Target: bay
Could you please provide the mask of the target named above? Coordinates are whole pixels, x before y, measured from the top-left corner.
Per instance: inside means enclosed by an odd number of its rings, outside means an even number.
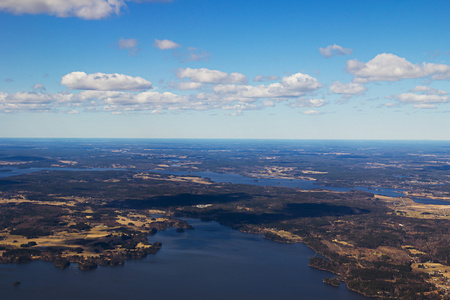
[[[173,229],[162,231],[149,238],[151,242],[160,240],[164,245],[159,252],[144,259],[128,261],[122,267],[103,267],[87,272],[81,272],[77,268],[62,270],[55,268],[52,263],[37,262],[21,265],[0,265],[0,289],[2,293],[2,299],[128,299],[132,297],[140,299],[293,299],[301,300],[324,299],[345,299],[354,300],[367,298],[348,290],[343,284],[337,288],[322,283],[323,278],[335,275],[308,267],[308,257],[314,256],[314,252],[302,244],[282,244],[263,239],[261,235],[247,234],[225,227],[215,222],[203,222],[193,219],[186,219],[195,229],[180,233]],[[22,282],[17,286],[12,285],[16,281]]]

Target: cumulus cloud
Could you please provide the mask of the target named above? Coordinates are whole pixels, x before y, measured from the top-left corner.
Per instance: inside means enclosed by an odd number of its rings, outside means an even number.
[[[0,112],[9,113],[27,111],[43,112],[48,111],[54,111],[56,108],[69,106],[78,103],[73,94],[69,93],[62,93],[52,94],[33,92],[20,92],[13,94],[4,93],[0,92]]]
[[[200,89],[203,85],[203,83],[199,82],[182,82],[175,84],[172,86],[180,90],[189,90]]]
[[[22,14],[44,14],[53,15],[59,17],[76,17],[89,20],[106,18],[114,14],[118,15],[120,12],[126,5],[123,0],[0,0],[0,10],[19,15]]]
[[[355,95],[361,94],[365,92],[366,90],[365,86],[364,86],[360,84],[351,82],[347,84],[342,83],[338,81],[334,81],[330,87],[330,91],[336,94]]]
[[[137,55],[138,51],[139,51],[137,39],[128,39],[120,38],[118,44],[119,49],[127,49],[129,54],[134,56]]]
[[[127,75],[115,73],[113,74],[96,73],[92,74],[87,74],[84,72],[72,72],[62,77],[61,84],[66,86],[70,89],[79,90],[91,90],[114,91],[121,90],[132,91],[136,91],[150,89],[153,87],[151,82],[140,77],[132,77]]]
[[[156,47],[161,50],[167,50],[174,49],[180,47],[182,46],[170,40],[164,39],[165,40],[161,40],[155,39],[153,46]]]
[[[424,109],[437,108],[436,104],[448,103],[449,101],[448,93],[445,91],[425,86],[417,86],[409,92],[393,96],[392,98],[398,101],[399,104],[413,104],[413,108],[420,109]]]
[[[252,102],[262,98],[285,99],[302,96],[306,93],[313,91],[321,87],[321,84],[314,78],[306,74],[296,73],[282,78],[281,82],[265,85],[252,86],[250,85],[218,85],[213,88],[214,92],[219,96],[226,101],[233,101]]]
[[[179,79],[183,79],[186,78],[193,82],[208,83],[212,83],[216,84],[221,83],[246,83],[248,80],[246,76],[242,74],[237,72],[229,74],[221,71],[216,70],[212,70],[205,68],[195,69],[189,68],[184,69],[179,69],[176,74]]]
[[[88,20],[94,20],[103,19],[111,16],[112,15],[119,15],[121,11],[127,7],[126,2],[134,2],[138,3],[151,2],[172,2],[172,0],[0,0],[0,10],[17,15],[26,14],[46,14],[61,17],[76,17]]]
[[[111,112],[161,111],[180,110],[233,110],[235,114],[240,114],[245,110],[253,110],[274,106],[276,102],[285,101],[292,97],[297,97],[317,89],[321,86],[316,79],[305,74],[299,73],[284,77],[280,82],[268,85],[252,86],[243,83],[227,84],[222,84],[218,82],[244,82],[242,75],[235,75],[215,70],[201,69],[181,69],[178,73],[179,78],[184,79],[188,78],[193,81],[179,83],[178,88],[183,89],[205,88],[205,90],[199,93],[178,95],[173,93],[148,92],[134,93],[119,91],[83,91],[78,96],[79,100],[85,102],[95,102],[102,105],[102,109]],[[298,107],[319,107],[325,104],[322,99],[304,99],[297,102]]]
[[[252,80],[255,82],[261,82],[277,80],[280,78],[277,76],[269,76],[257,75],[259,76],[254,76],[256,77]]]
[[[403,94],[396,95],[395,98],[401,103],[418,103],[422,104],[433,103],[444,103],[448,102],[449,96],[433,95],[422,94],[408,93],[401,93]]]
[[[330,45],[325,48],[321,48],[320,46],[319,51],[320,53],[323,57],[328,58],[335,56],[340,56],[352,54],[353,50],[349,48],[344,48],[336,44],[332,44],[334,45]]]
[[[422,92],[426,94],[437,95],[446,95],[448,94],[446,91],[432,88],[431,87],[423,86],[417,86],[410,91],[412,92]]]
[[[252,86],[247,83],[247,77],[240,73],[227,73],[217,70],[185,68],[180,70],[176,73],[181,82],[175,82],[170,85],[184,91],[202,89],[193,93],[184,92],[180,94],[168,92],[146,91],[152,84],[143,78],[117,74],[73,72],[62,77],[61,84],[66,86],[70,89],[82,90],[76,93],[69,92],[53,94],[45,92],[40,84],[35,86],[35,92],[25,92],[13,94],[0,93],[0,112],[36,111],[44,111],[65,113],[106,111],[114,114],[142,112],[146,113],[188,110],[216,110],[235,111],[230,114],[240,114],[246,110],[262,109],[266,107],[273,107],[277,103],[294,100],[290,105],[294,107],[321,107],[325,102],[321,99],[296,99],[320,88],[321,84],[314,78],[306,74],[298,73],[283,77],[279,82],[263,85]]]
[[[450,79],[450,66],[443,64],[426,63],[418,64],[413,64],[405,59],[389,53],[381,53],[367,63],[360,62],[356,59],[347,61],[347,65],[346,68],[348,72],[354,75],[354,82],[359,83],[364,83],[376,81],[395,81],[412,78],[420,78],[432,76],[432,79]]]
[[[321,99],[307,99],[299,98],[301,99],[297,99],[289,103],[288,106],[292,108],[307,107],[320,107],[324,105],[325,105],[325,100]]]

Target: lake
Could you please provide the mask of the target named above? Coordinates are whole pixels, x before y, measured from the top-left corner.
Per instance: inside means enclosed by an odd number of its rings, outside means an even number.
[[[149,255],[146,259],[127,261],[123,267],[103,267],[87,272],[80,272],[75,265],[73,269],[60,270],[54,267],[52,263],[36,262],[20,265],[0,265],[0,288],[3,299],[126,299],[132,298],[141,299],[293,299],[299,300],[316,299],[347,299],[354,300],[367,298],[350,291],[343,285],[337,288],[322,283],[323,278],[335,275],[308,267],[308,258],[314,256],[314,252],[302,244],[282,244],[263,239],[261,235],[247,234],[225,227],[215,222],[203,222],[193,219],[186,220],[196,228],[180,234],[173,229],[160,232],[149,238],[151,242],[160,240],[164,245],[156,255]],[[15,281],[21,281],[20,286],[12,286]]]

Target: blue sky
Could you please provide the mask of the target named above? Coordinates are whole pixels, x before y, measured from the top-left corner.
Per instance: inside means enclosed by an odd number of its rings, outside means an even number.
[[[0,0],[0,137],[119,137],[142,138],[249,138],[320,139],[450,139],[450,74],[449,1],[341,1],[167,0],[163,1],[99,0]]]

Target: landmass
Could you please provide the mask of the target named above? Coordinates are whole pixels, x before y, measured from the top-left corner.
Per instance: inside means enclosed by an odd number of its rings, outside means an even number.
[[[336,286],[343,282],[350,289],[370,297],[405,299],[447,299],[450,288],[450,206],[445,201],[450,201],[450,157],[447,145],[400,145],[388,148],[378,144],[366,144],[354,146],[333,145],[275,144],[203,144],[130,143],[60,143],[37,145],[35,140],[28,148],[11,146],[0,151],[0,163],[6,169],[55,167],[59,168],[0,179],[0,261],[5,263],[37,260],[52,261],[61,269],[75,262],[84,271],[98,265],[121,265],[128,259],[142,258],[161,249],[161,243],[149,244],[147,237],[158,231],[175,226],[180,232],[191,227],[179,218],[192,217],[208,221],[212,220],[244,232],[263,234],[265,238],[282,243],[304,243],[319,254],[310,259],[310,266],[337,274],[323,281]],[[210,172],[239,174],[254,178],[256,184],[237,184],[213,181],[187,172]],[[307,189],[257,185],[257,180],[266,178],[317,182],[330,189],[318,188]],[[402,192],[391,196],[381,195],[376,189],[397,189]],[[438,204],[417,203],[414,198],[442,201]],[[351,188],[358,186],[371,187],[371,192]],[[83,171],[63,171],[74,166]],[[89,168],[110,168],[106,171],[94,171]],[[346,191],[331,187],[350,187]]]

